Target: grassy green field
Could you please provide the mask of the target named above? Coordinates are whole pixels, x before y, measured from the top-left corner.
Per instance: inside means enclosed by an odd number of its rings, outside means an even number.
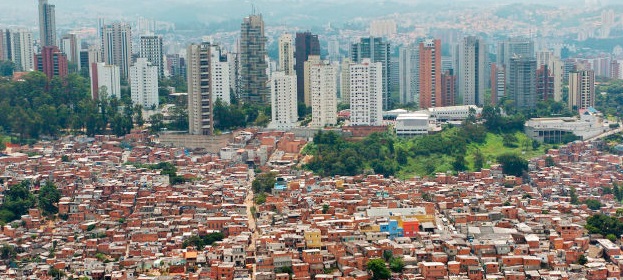
[[[476,143],[469,144],[465,158],[466,164],[470,171],[475,171],[474,164],[474,155],[479,150],[483,154],[485,161],[484,168],[488,168],[491,164],[495,164],[497,156],[507,153],[512,153],[520,155],[523,159],[531,159],[543,155],[549,149],[553,148],[553,145],[545,144],[540,144],[537,148],[533,147],[533,141],[521,132],[514,133],[517,140],[514,144],[514,147],[508,147],[503,145],[503,134],[487,133],[485,142],[480,144]],[[422,156],[409,159],[407,165],[402,167],[397,176],[404,179],[414,176],[424,176],[434,173],[452,171],[453,156]]]

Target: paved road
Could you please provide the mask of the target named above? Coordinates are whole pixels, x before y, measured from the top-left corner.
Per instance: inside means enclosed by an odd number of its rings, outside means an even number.
[[[607,137],[614,134],[621,132],[623,132],[623,125],[619,124],[620,126],[619,128],[606,132],[591,138],[585,140],[585,141],[589,141],[596,140]]]

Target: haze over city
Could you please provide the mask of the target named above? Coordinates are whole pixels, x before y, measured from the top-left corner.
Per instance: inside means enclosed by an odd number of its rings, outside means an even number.
[[[620,280],[623,275],[623,7],[621,0],[385,0],[256,0],[0,0],[0,279],[159,280],[516,280]]]

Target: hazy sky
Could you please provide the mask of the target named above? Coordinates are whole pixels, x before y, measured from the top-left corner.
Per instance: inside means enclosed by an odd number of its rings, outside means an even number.
[[[610,4],[614,3],[623,4],[622,0],[441,0],[327,0],[176,0],[49,0],[49,3],[56,5],[57,24],[72,24],[77,18],[81,20],[100,17],[109,18],[134,18],[138,16],[142,16],[159,20],[178,22],[184,21],[205,23],[232,20],[237,20],[251,12],[251,3],[254,3],[259,11],[265,14],[268,22],[272,21],[303,20],[307,18],[316,21],[334,21],[347,20],[355,16],[372,17],[391,13],[416,11],[425,7],[433,6],[443,11],[445,5],[449,6],[486,4],[486,6],[497,5],[505,3],[533,3],[557,5],[575,5],[589,1],[599,1],[603,4]],[[38,0],[0,0],[0,23],[9,24],[31,25],[36,24]]]

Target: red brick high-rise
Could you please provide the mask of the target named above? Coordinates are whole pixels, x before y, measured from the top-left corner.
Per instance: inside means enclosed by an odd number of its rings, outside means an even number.
[[[438,38],[437,40],[429,39],[420,43],[419,47],[420,53],[420,65],[419,69],[420,89],[419,107],[423,109],[433,107],[444,107],[443,100],[441,82],[442,78],[441,61],[441,42]]]
[[[442,75],[441,85],[442,97],[442,106],[455,106],[456,84],[456,77],[454,74],[452,69],[445,71]]]
[[[63,53],[60,50],[57,46],[44,46],[40,54],[35,54],[35,70],[43,72],[49,79],[51,79],[56,76],[62,77],[66,77],[68,74],[68,63],[67,56]]]
[[[537,76],[536,80],[537,84],[537,97],[541,100],[546,101],[554,98],[554,77],[551,72],[547,65],[542,65],[536,72]]]

